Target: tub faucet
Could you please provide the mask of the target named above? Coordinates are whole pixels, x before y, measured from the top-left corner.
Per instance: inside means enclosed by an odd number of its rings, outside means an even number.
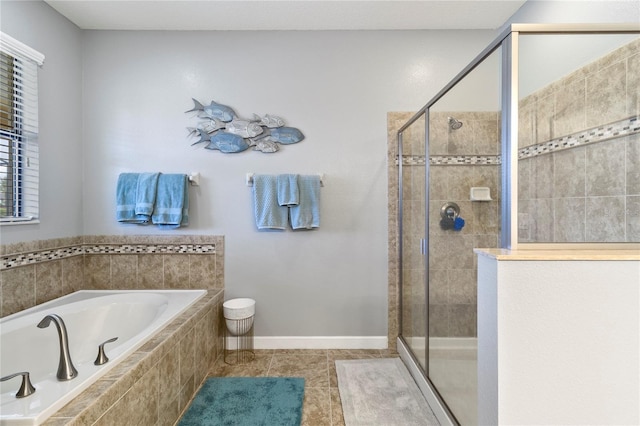
[[[61,317],[55,314],[50,314],[43,318],[37,326],[40,328],[45,328],[49,326],[52,320],[56,326],[58,332],[60,347],[60,355],[57,376],[58,380],[63,381],[69,380],[74,378],[79,374],[71,361],[68,343],[68,337],[66,327]]]

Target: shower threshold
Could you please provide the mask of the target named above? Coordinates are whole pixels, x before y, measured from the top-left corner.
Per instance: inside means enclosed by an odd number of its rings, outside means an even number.
[[[439,393],[462,426],[477,424],[477,338],[430,338],[430,380],[437,388]],[[398,351],[405,364],[442,425],[455,425],[449,415],[448,410],[434,391],[415,359],[424,359],[426,353],[412,353],[402,340],[398,338]]]

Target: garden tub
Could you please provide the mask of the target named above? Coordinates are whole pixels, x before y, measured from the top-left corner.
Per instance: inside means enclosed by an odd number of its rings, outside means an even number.
[[[115,291],[82,290],[0,319],[0,377],[20,372],[28,371],[36,392],[26,397],[16,398],[21,379],[17,377],[1,383],[0,425],[36,425],[41,423],[141,346],[166,325],[206,294],[206,290],[179,290]],[[63,319],[67,329],[70,357],[79,374],[71,380],[59,381],[56,376],[61,349],[56,327],[38,328],[38,324],[45,316],[54,314]],[[100,344],[116,337],[118,339],[105,345],[104,349],[109,361],[102,365],[94,365]]]

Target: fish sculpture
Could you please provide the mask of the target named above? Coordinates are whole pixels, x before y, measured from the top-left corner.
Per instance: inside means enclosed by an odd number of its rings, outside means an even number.
[[[235,153],[244,151],[248,149],[249,145],[242,136],[241,136],[223,131],[219,131],[210,136],[210,143],[204,148],[208,149],[219,150],[224,153]]]
[[[280,127],[278,128],[270,129],[269,139],[275,142],[283,144],[293,144],[301,141],[305,138],[301,131],[296,128],[290,127]]]
[[[256,122],[244,120],[239,120],[235,119],[230,122],[226,124],[226,131],[243,137],[244,138],[252,138],[259,135],[259,134],[263,133],[263,127]]]
[[[192,144],[192,146],[201,143],[206,142],[210,142],[211,135],[202,129],[198,128],[186,128],[190,131],[190,135],[194,135],[198,134],[200,137],[200,139]]]
[[[272,141],[268,140],[268,138],[263,138],[265,139],[258,140],[254,145],[254,151],[260,151],[264,153],[270,153],[277,152],[279,148],[277,143]]]
[[[258,122],[262,126],[270,128],[274,128],[281,127],[285,124],[283,119],[277,116],[273,116],[266,114],[263,118],[254,113],[254,121]]]
[[[267,153],[277,152],[280,148],[279,144],[292,144],[302,141],[305,137],[299,129],[285,126],[284,120],[280,117],[268,114],[261,116],[254,113],[252,119],[245,119],[239,118],[233,109],[228,106],[211,101],[209,105],[204,105],[193,97],[194,107],[185,113],[195,112],[200,121],[195,127],[187,127],[190,136],[199,138],[192,145],[206,143],[205,149],[218,150],[224,153],[235,153],[244,151],[251,147],[256,151]]]
[[[213,118],[204,123],[202,123],[199,127],[201,128],[208,133],[212,133],[217,130],[225,128],[226,124],[226,123],[218,119],[214,118]]]
[[[220,120],[216,119],[212,119],[199,124],[197,127],[187,127],[190,136],[195,136],[199,134],[200,129],[208,134],[210,134],[217,130],[225,128],[226,124]],[[200,141],[195,143],[203,142],[203,140]]]
[[[218,119],[224,122],[229,122],[233,120],[236,116],[235,112],[229,107],[225,105],[219,104],[214,101],[212,101],[209,105],[205,106],[195,99],[193,97],[192,99],[194,103],[194,108],[185,112],[191,112],[198,111],[198,116],[202,118]]]

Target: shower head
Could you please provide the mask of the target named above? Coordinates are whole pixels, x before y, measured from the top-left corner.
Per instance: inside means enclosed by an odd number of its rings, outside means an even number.
[[[451,130],[456,130],[460,129],[463,125],[464,124],[460,121],[452,117],[448,117],[448,123]]]

